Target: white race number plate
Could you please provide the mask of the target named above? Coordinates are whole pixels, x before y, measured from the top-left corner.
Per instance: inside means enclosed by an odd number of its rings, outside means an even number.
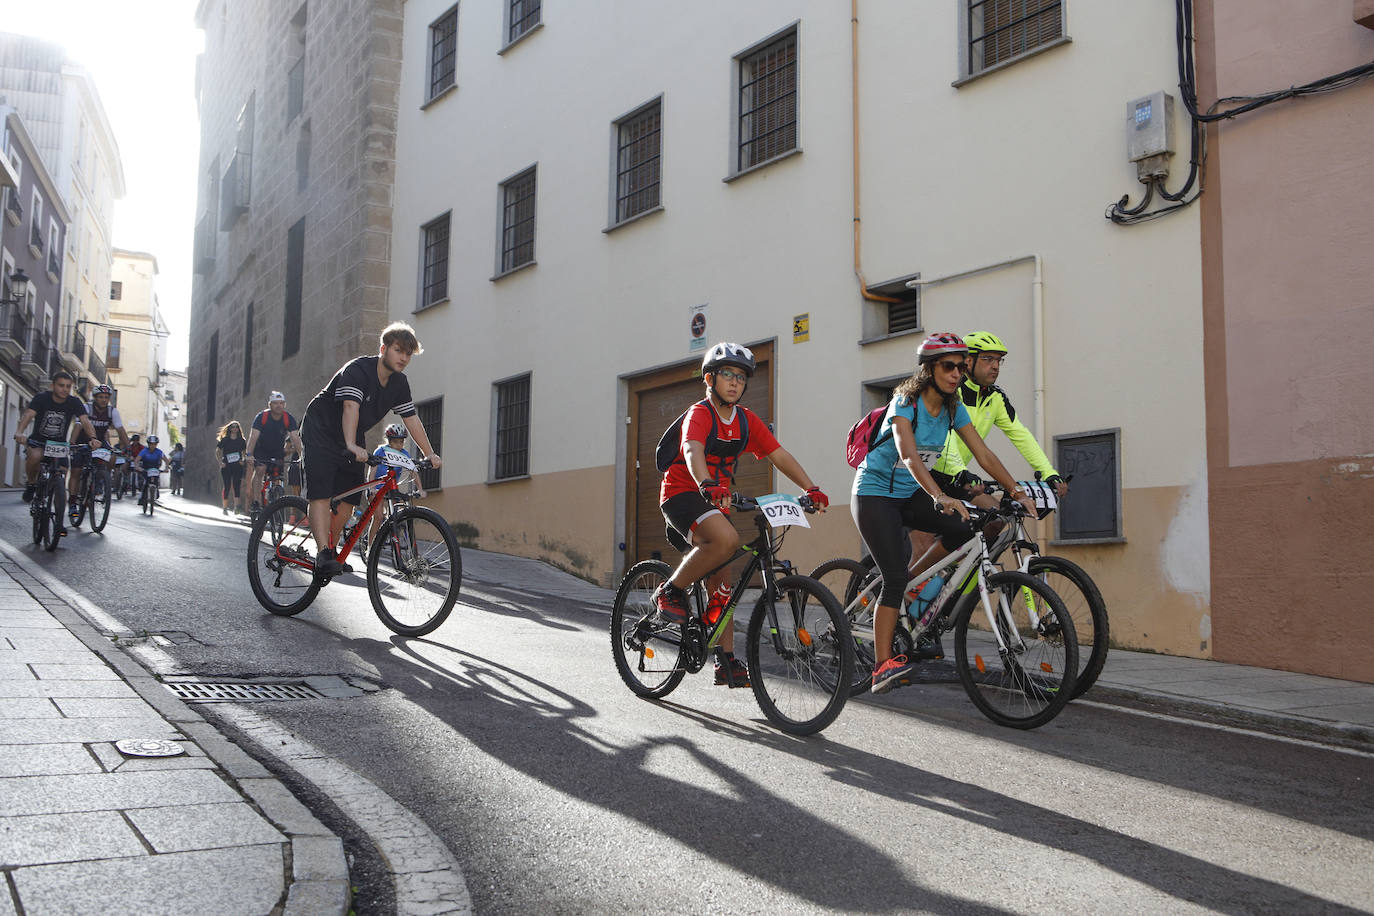
[[[792,525],[809,528],[810,526],[803,509],[797,498],[787,494],[777,493],[758,497],[757,501],[761,510],[772,527],[782,527]]]

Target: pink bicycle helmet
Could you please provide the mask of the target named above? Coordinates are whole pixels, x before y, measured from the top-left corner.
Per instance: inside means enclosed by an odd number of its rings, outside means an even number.
[[[965,356],[968,352],[968,348],[964,342],[958,335],[951,332],[938,332],[927,337],[918,348],[917,353],[918,365],[930,362],[941,356],[950,355]]]

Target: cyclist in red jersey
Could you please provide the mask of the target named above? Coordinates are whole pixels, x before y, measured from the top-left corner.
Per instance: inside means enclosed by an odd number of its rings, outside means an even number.
[[[757,367],[752,352],[738,343],[718,343],[703,357],[702,374],[708,397],[689,408],[682,422],[679,452],[665,473],[661,488],[661,510],[668,525],[668,540],[686,554],[669,580],[655,593],[654,600],[660,615],[675,623],[685,622],[688,615],[686,589],[714,568],[729,561],[739,546],[740,536],[727,517],[737,460],[744,451],[766,460],[803,489],[821,512],[828,508],[828,498],[813,482],[796,459],[781,445],[758,415],[738,403]],[[715,670],[715,684],[733,687],[749,687],[747,667],[733,656],[733,628],[722,634]],[[723,568],[714,573],[706,584],[709,595],[718,596],[717,588],[728,587],[728,570]],[[724,601],[716,597],[707,618],[717,616]]]

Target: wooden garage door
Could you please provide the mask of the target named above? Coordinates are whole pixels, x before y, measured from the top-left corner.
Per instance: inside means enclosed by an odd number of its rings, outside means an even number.
[[[655,466],[655,449],[664,431],[684,410],[704,396],[705,386],[699,377],[690,377],[698,366],[691,364],[643,379],[644,387],[632,386],[630,486],[628,503],[633,514],[627,564],[657,556],[675,564],[680,554],[666,541],[665,524],[658,506],[662,476]],[[772,423],[771,345],[752,348],[759,366],[745,393],[743,403],[768,423]],[[760,495],[773,491],[772,464],[745,454],[738,463],[735,490],[748,495]],[[752,539],[755,532],[752,517],[735,518],[736,526],[745,540]]]

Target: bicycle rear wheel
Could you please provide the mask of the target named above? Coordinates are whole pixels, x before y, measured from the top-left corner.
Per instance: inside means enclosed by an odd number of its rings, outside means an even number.
[[[977,590],[964,595],[954,610],[955,664],[970,700],[992,721],[1003,726],[1025,729],[1037,728],[1054,718],[1072,697],[1078,668],[1078,645],[1072,620],[1061,599],[1044,582],[1015,570],[988,575],[986,583],[997,632],[1006,648],[1001,648],[983,613]],[[1026,592],[1033,594],[1038,624],[1028,614]]]
[[[848,622],[831,592],[811,577],[792,575],[776,579],[777,599],[762,595],[748,625],[746,650],[751,683],[756,700],[767,718],[785,732],[798,735],[814,734],[829,725],[842,710],[851,692],[854,675],[853,643]],[[776,617],[770,620],[770,606]]]
[[[111,504],[111,490],[112,486],[109,470],[93,472],[90,483],[89,512],[89,520],[91,529],[96,532],[102,531],[107,523]]]
[[[672,572],[668,564],[659,560],[645,560],[634,565],[622,579],[612,608],[610,634],[612,653],[617,670],[627,687],[639,697],[660,698],[670,694],[681,682],[687,673],[682,658],[682,626],[661,621],[654,608],[652,598],[659,586],[668,580]]]
[[[63,514],[65,510],[65,482],[61,476],[56,474],[48,480],[46,492],[43,496],[48,520],[44,540],[45,547],[49,551],[55,551],[63,530],[65,521]]]
[[[73,507],[78,512],[71,525],[75,528],[79,528],[84,521],[89,507],[92,505],[91,496],[92,477],[88,468],[83,471],[78,487],[77,494]]]
[[[1079,646],[1079,667],[1073,698],[1081,696],[1094,685],[1104,667],[1109,648],[1109,625],[1105,603],[1099,590],[1087,572],[1076,564],[1064,558],[1055,556],[1037,556],[1029,562],[1029,573],[1047,585],[1062,599],[1073,622]]]
[[[300,497],[285,497],[260,512],[251,530],[247,556],[248,577],[253,593],[262,606],[274,614],[290,616],[301,612],[315,599],[320,587],[314,576],[315,546],[309,530],[306,500]]]
[[[460,590],[462,575],[461,557],[456,539],[446,522],[436,513],[423,507],[409,507],[393,514],[378,529],[367,562],[367,579],[369,596],[380,621],[395,633],[413,637],[428,634],[442,624],[452,611]]]

